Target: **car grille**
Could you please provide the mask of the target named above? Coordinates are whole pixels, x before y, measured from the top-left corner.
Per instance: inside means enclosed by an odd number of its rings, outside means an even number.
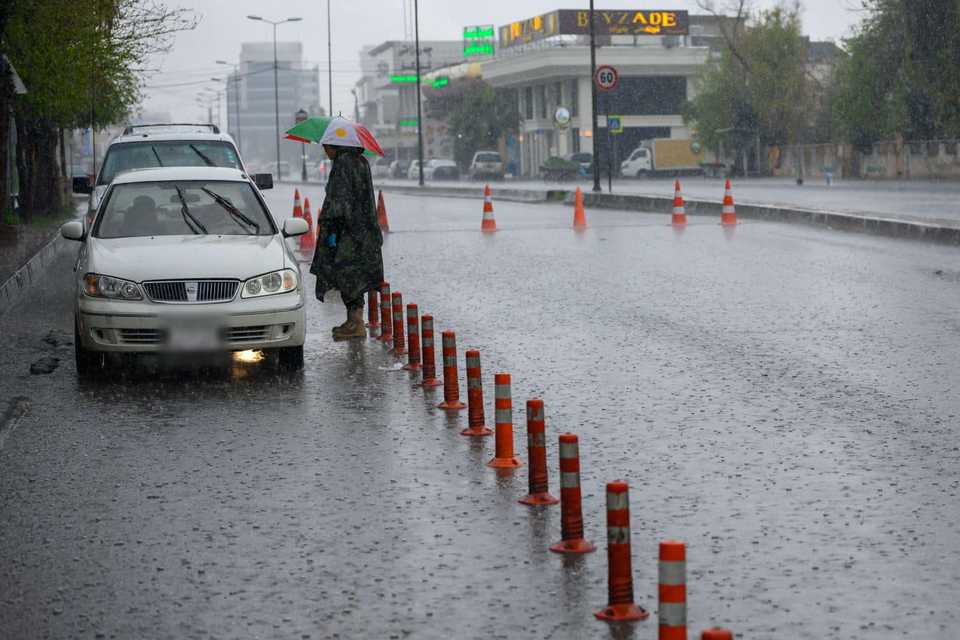
[[[165,281],[145,282],[143,286],[149,298],[154,302],[171,303],[205,303],[228,302],[235,297],[239,284],[238,280],[184,280],[180,281]],[[195,294],[189,293],[195,290]]]
[[[233,343],[259,341],[266,341],[268,334],[268,326],[242,326],[238,327],[230,327],[225,332],[225,340],[229,343]]]
[[[129,345],[153,345],[160,344],[164,338],[162,331],[157,329],[125,328],[119,330],[119,339],[121,343]]]

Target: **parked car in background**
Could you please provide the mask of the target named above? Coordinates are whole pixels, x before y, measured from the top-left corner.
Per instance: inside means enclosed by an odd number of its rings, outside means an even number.
[[[392,163],[387,158],[379,157],[371,163],[371,174],[373,178],[385,178],[390,176],[390,170]]]
[[[419,180],[419,160],[414,160],[410,162],[406,177],[412,180]]]
[[[593,160],[592,153],[586,152],[579,152],[575,153],[569,154],[565,157],[566,160],[578,163],[582,170],[583,175],[587,175],[592,172]]]
[[[474,156],[469,169],[470,178],[475,180],[484,179],[492,179],[499,180],[503,179],[505,171],[505,165],[499,153],[495,151],[477,151]]]
[[[432,159],[426,163],[424,170],[424,176],[425,180],[459,180],[460,176],[459,166],[452,159]]]
[[[409,166],[409,162],[405,160],[395,160],[389,164],[389,178],[402,178],[407,177],[407,173]]]
[[[116,177],[107,189],[92,228],[74,220],[61,226],[62,237],[80,242],[74,298],[76,369],[81,379],[95,376],[107,367],[106,354],[133,354],[177,351],[188,354],[259,350],[275,354],[284,368],[302,369],[306,322],[304,290],[298,260],[284,239],[308,232],[304,219],[288,218],[279,226],[252,180],[240,170],[209,167],[166,167],[126,172]]]

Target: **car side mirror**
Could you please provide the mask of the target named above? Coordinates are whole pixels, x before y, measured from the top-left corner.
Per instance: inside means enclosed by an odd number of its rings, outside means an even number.
[[[75,176],[72,180],[72,192],[80,194],[88,194],[92,193],[93,189],[88,176]]]
[[[253,175],[256,186],[259,188],[257,189],[263,190],[272,189],[274,185],[273,182],[273,177],[271,173],[261,173]]]
[[[283,235],[286,237],[291,237],[303,235],[309,232],[309,227],[306,221],[302,218],[286,218],[283,223]]]
[[[60,229],[61,234],[65,239],[77,241],[82,241],[84,238],[84,226],[82,222],[77,220],[70,221],[63,224]]]

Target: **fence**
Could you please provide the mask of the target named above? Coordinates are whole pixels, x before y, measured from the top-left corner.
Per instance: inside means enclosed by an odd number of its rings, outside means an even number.
[[[768,151],[768,161],[774,176],[794,177],[798,174],[798,168],[802,162],[804,176],[808,178],[825,178],[828,171],[836,178],[889,179],[960,179],[960,158],[957,139],[907,142],[888,141],[875,143],[868,152],[859,151],[849,144],[829,144],[801,145],[779,149],[771,147]]]

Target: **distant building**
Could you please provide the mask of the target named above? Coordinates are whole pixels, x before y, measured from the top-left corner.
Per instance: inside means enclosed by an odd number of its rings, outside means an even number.
[[[272,42],[242,43],[238,73],[228,75],[226,98],[227,130],[238,142],[245,161],[249,163],[273,163],[276,158],[276,139],[274,67],[274,46]],[[302,108],[312,115],[324,114],[320,102],[318,65],[309,65],[303,59],[303,45],[298,42],[278,42],[277,47],[277,88],[280,135],[295,124],[295,113]],[[288,161],[293,172],[297,174],[301,160],[301,145],[280,139],[281,161]],[[312,160],[318,159],[321,153],[315,145],[308,148]]]

